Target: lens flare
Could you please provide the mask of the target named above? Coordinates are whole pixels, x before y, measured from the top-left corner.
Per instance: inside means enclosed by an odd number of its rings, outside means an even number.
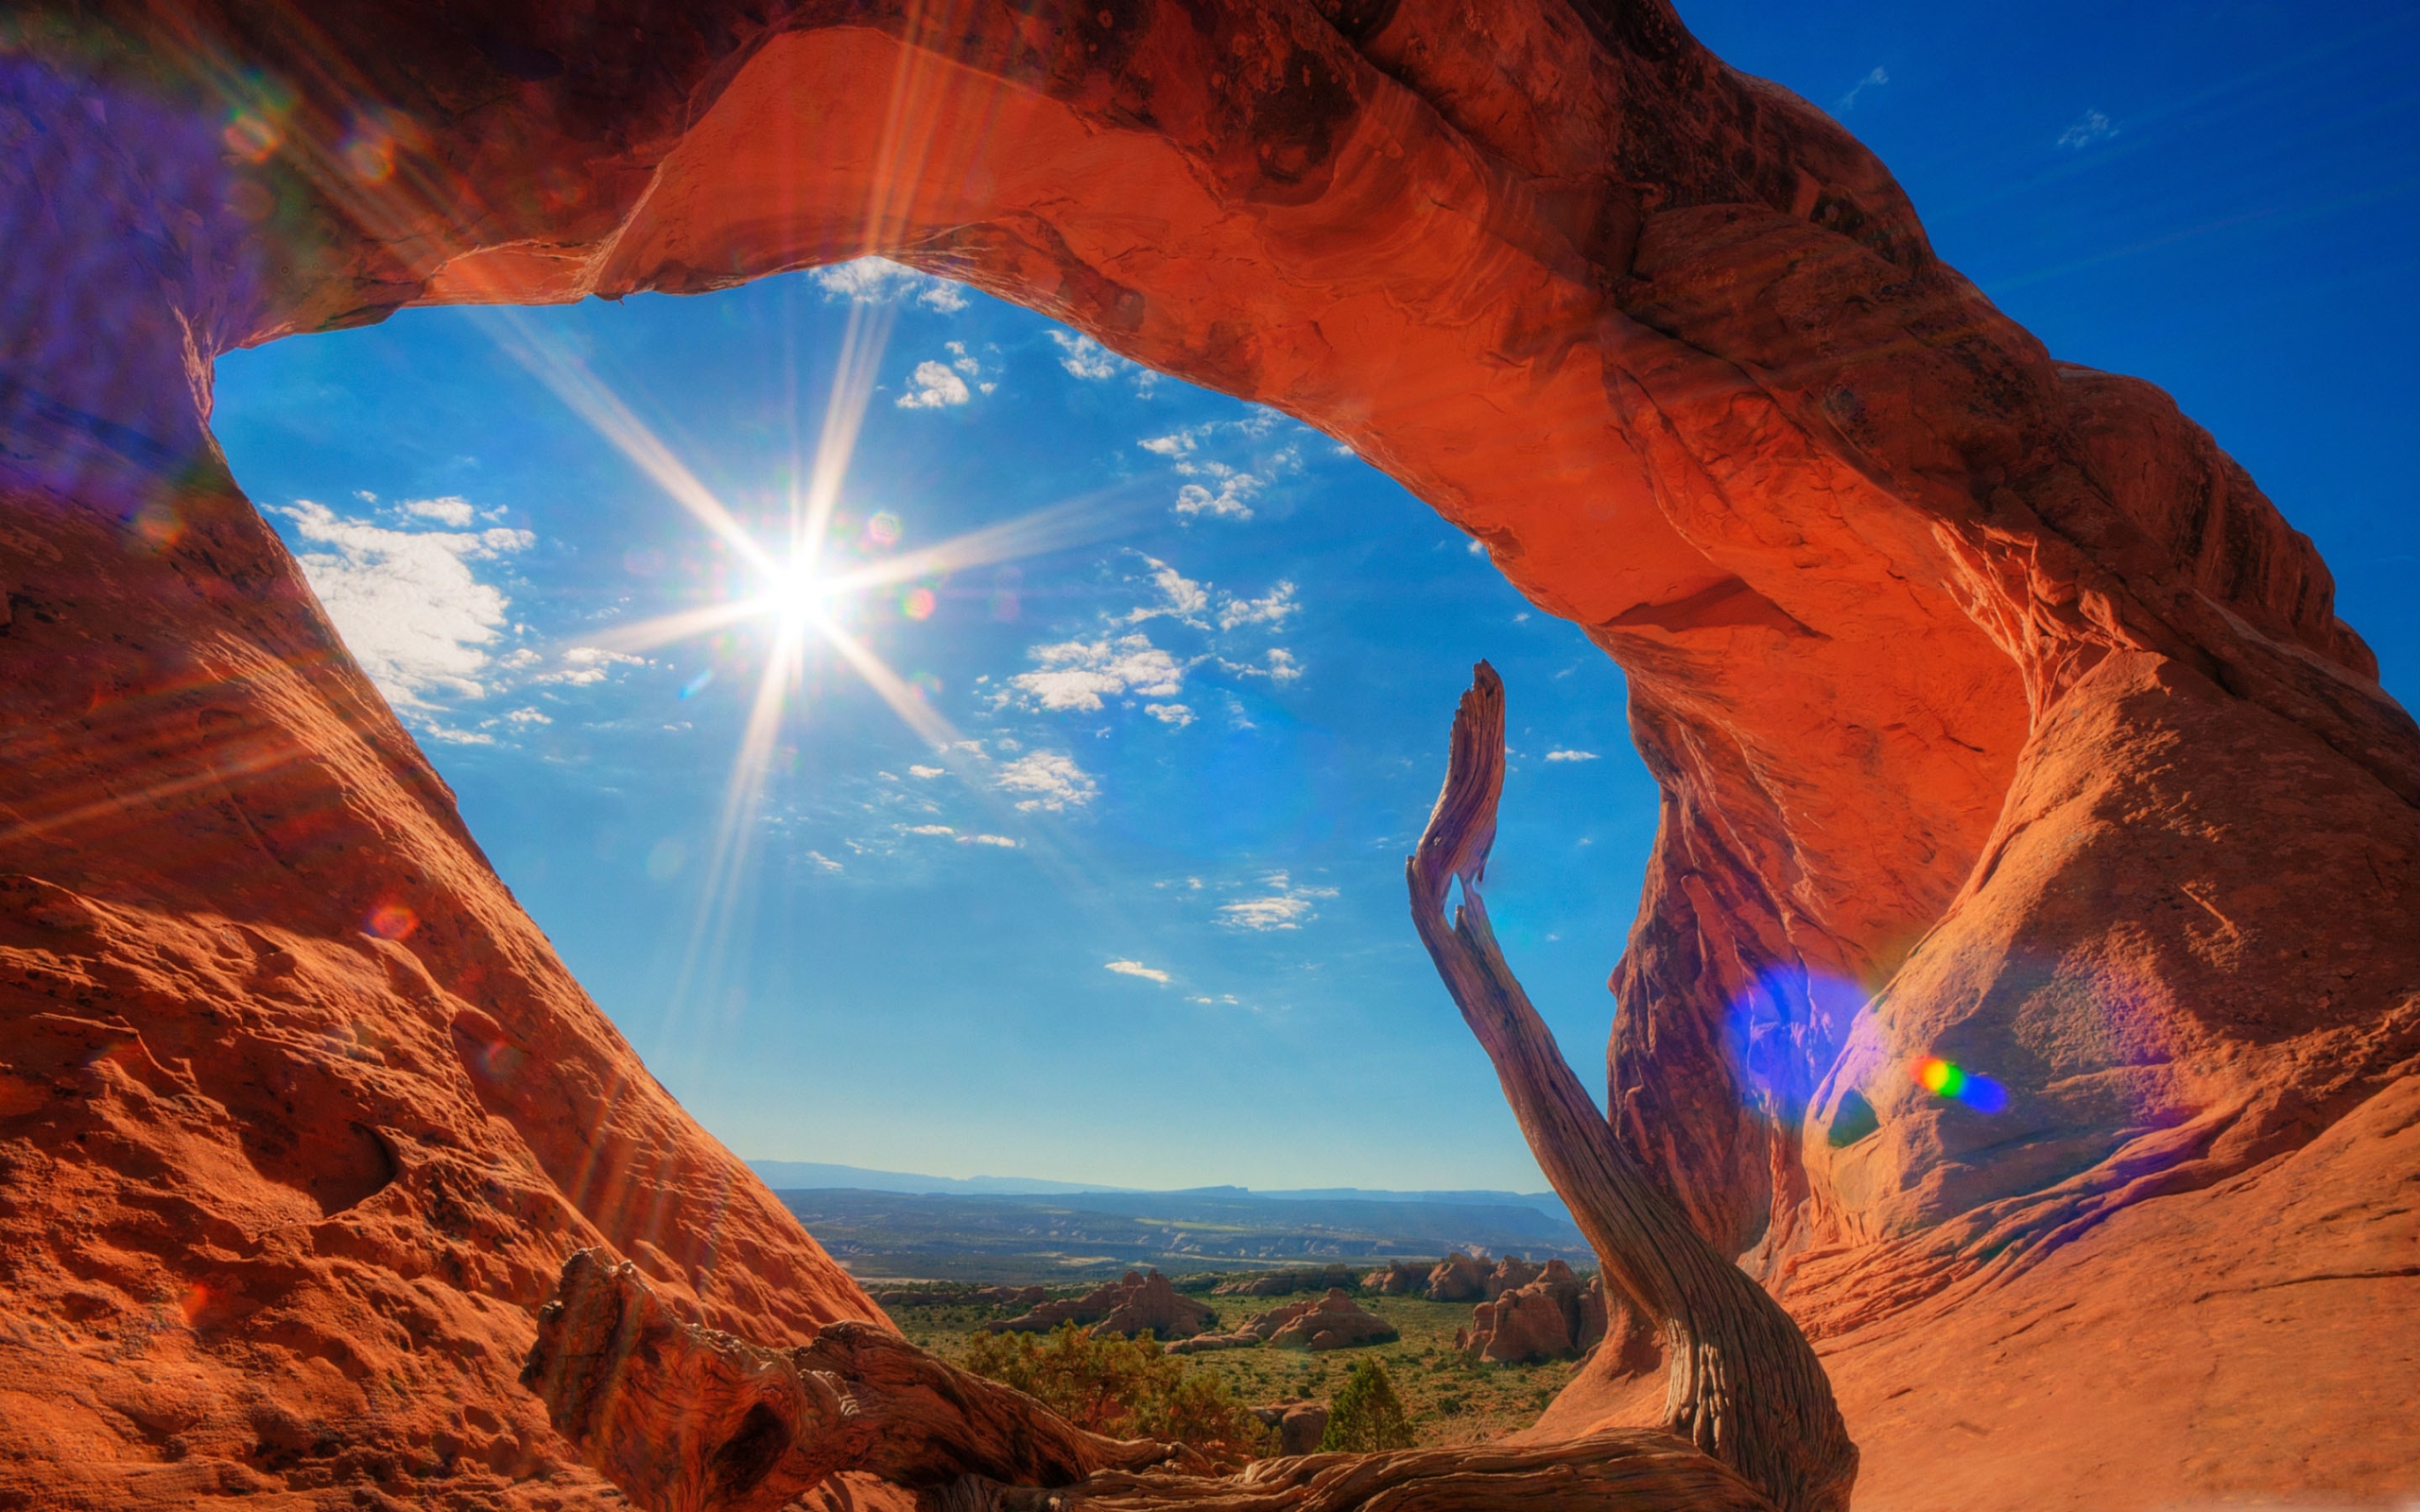
[[[1988,1114],[2002,1110],[2008,1102],[2005,1091],[1996,1081],[1937,1057],[1921,1057],[1912,1064],[1911,1073],[1916,1082],[1933,1094]]]
[[[399,941],[406,937],[416,929],[418,921],[415,912],[402,903],[384,903],[372,911],[365,922],[365,927],[368,932],[382,938]]]
[[[868,540],[875,545],[885,547],[896,544],[902,534],[902,522],[896,513],[886,510],[875,513],[868,522],[865,532]]]
[[[910,620],[921,621],[928,618],[934,613],[937,603],[935,594],[928,588],[917,587],[908,591],[902,595],[901,606],[903,614]]]

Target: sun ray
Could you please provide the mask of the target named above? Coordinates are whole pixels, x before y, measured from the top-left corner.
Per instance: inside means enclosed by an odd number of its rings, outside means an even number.
[[[607,650],[634,653],[648,651],[747,620],[762,617],[768,610],[768,598],[760,596],[681,610],[585,636],[582,643]]]
[[[486,308],[477,313],[499,346],[713,533],[732,546],[754,569],[769,577],[782,571],[777,561],[730,511],[629,406],[584,365],[542,333],[516,308]]]
[[[829,618],[819,614],[810,621],[817,632],[841,655],[899,717],[938,750],[946,750],[960,738],[955,728],[926,703],[922,695],[892,672],[883,661]]]

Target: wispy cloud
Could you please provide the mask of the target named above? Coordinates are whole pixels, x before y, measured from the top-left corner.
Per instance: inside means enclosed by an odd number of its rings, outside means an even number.
[[[1021,849],[1023,842],[1012,837],[991,833],[957,834],[956,840],[958,844],[1007,849]]]
[[[937,779],[946,774],[944,768],[918,764],[908,765],[909,775],[924,780]]]
[[[1293,931],[1318,917],[1314,902],[1338,896],[1334,887],[1294,885],[1286,870],[1267,873],[1261,880],[1262,894],[1220,904],[1217,910],[1220,921],[1230,927],[1256,932]]]
[[[1598,753],[1586,750],[1570,748],[1554,748],[1546,753],[1545,760],[1551,763],[1581,763],[1599,760]]]
[[[1105,970],[1115,973],[1143,979],[1166,986],[1171,980],[1169,972],[1150,967],[1140,962],[1129,959],[1120,959],[1105,962]]]
[[[1218,622],[1221,629],[1232,629],[1247,625],[1280,626],[1297,610],[1294,583],[1280,580],[1270,593],[1259,599],[1248,599],[1234,595],[1226,595],[1219,609]]]
[[[810,276],[831,301],[863,304],[887,303],[906,299],[941,313],[955,313],[968,307],[965,295],[960,285],[878,257],[867,257],[816,270]]]
[[[498,586],[482,580],[475,567],[529,548],[536,541],[529,531],[496,526],[482,530],[388,527],[364,520],[343,517],[314,501],[301,500],[281,511],[311,548],[299,553],[299,563],[349,648],[388,697],[399,707],[422,708],[435,696],[483,696],[491,651],[508,629],[510,601]],[[435,513],[406,512],[439,524],[469,523],[471,507],[450,507],[460,501],[418,501]]]
[[[563,652],[560,668],[556,671],[539,674],[530,679],[534,682],[573,686],[591,686],[604,681],[615,666],[647,664],[646,659],[640,656],[590,645],[576,645]],[[528,664],[537,664],[534,656]]]
[[[942,362],[927,360],[918,364],[910,375],[908,391],[901,394],[895,402],[899,408],[927,410],[964,405],[970,402],[972,394],[964,376]]]
[[[2106,114],[2096,109],[2087,109],[2057,140],[2056,146],[2079,150],[2118,134],[2118,129]]]
[[[1036,750],[1000,766],[994,774],[995,784],[1009,793],[1030,795],[1015,802],[1018,810],[1057,812],[1089,803],[1098,793],[1098,782],[1066,753]]]
[[[1205,517],[1245,521],[1254,517],[1253,502],[1281,476],[1303,470],[1300,447],[1289,443],[1265,453],[1237,457],[1237,444],[1265,440],[1276,424],[1274,414],[1263,410],[1242,421],[1212,422],[1141,439],[1136,443],[1145,451],[1168,460],[1177,475],[1195,480],[1182,484],[1171,507],[1177,515],[1187,520]],[[1221,442],[1227,456],[1212,455],[1214,442]]]
[[[1145,712],[1150,716],[1173,728],[1183,728],[1195,721],[1196,715],[1188,706],[1179,703],[1150,703],[1145,705]]]
[[[1185,668],[1170,653],[1153,645],[1148,636],[1140,632],[1091,641],[1072,641],[1032,647],[1028,654],[1042,665],[1039,670],[1011,677],[1010,683],[1042,708],[1056,711],[1098,711],[1104,697],[1130,694],[1151,698],[1171,698],[1181,694]]]
[[[1869,89],[1885,86],[1891,81],[1884,67],[1877,65],[1862,77],[1841,97],[1838,103],[1841,110],[1846,112],[1854,109],[1860,94]]]

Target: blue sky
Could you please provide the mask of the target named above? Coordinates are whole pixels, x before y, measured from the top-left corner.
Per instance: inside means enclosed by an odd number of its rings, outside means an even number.
[[[524,312],[407,311],[378,328],[289,340],[220,361],[216,425],[238,477],[301,556],[343,630],[449,782],[504,878],[668,1087],[743,1156],[1149,1185],[1541,1186],[1488,1072],[1410,936],[1400,867],[1435,792],[1451,702],[1480,655],[1507,676],[1513,749],[1490,911],[1542,1009],[1592,1085],[1614,1005],[1602,988],[1634,912],[1656,800],[1626,740],[1620,674],[1571,627],[1531,612],[1461,537],[1391,482],[1294,421],[1124,365],[1033,314],[933,281],[858,270],[773,279],[730,293]],[[1702,4],[1684,14],[1717,51],[1835,112],[1901,175],[1944,253],[2066,358],[2151,377],[2210,427],[2326,554],[2399,698],[2420,696],[2408,449],[2420,153],[2420,23],[2388,7],[2309,22],[2285,7],[2049,8],[1986,19],[1917,9]],[[619,637],[647,618],[726,601],[748,576],[734,553],[512,353],[537,350],[593,374],[713,493],[773,544],[795,455],[812,450],[851,320],[889,331],[840,504],[834,561],[873,562],[1017,520],[1026,555],[849,596],[835,612],[950,730],[940,756],[839,659],[810,650],[726,887],[714,885],[727,786],[776,625],[763,617],[634,652]]]

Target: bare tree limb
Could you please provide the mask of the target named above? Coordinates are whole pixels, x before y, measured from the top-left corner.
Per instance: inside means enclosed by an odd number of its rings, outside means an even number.
[[[1858,1462],[1821,1364],[1796,1325],[1766,1292],[1711,1246],[1652,1186],[1588,1096],[1501,955],[1478,890],[1495,835],[1504,771],[1504,689],[1493,667],[1481,662],[1454,720],[1446,779],[1419,846],[1406,865],[1413,921],[1448,991],[1496,1069],[1500,1083],[1540,1166],[1595,1248],[1608,1281],[1664,1328],[1668,1366],[1665,1425],[1763,1490],[1782,1512],[1845,1512]],[[1459,880],[1462,900],[1449,927],[1444,911],[1449,892]]]
[[[1150,1472],[1100,1472],[1079,1486],[1051,1490],[1001,1486],[975,1478],[925,1499],[930,1512],[1339,1512],[1380,1508],[1392,1512],[1770,1512],[1772,1503],[1727,1468],[1664,1433],[1646,1430],[1616,1430],[1554,1445],[1516,1449],[1484,1445],[1391,1452],[1362,1455],[1329,1453],[1258,1462],[1236,1477],[1211,1479]]]

